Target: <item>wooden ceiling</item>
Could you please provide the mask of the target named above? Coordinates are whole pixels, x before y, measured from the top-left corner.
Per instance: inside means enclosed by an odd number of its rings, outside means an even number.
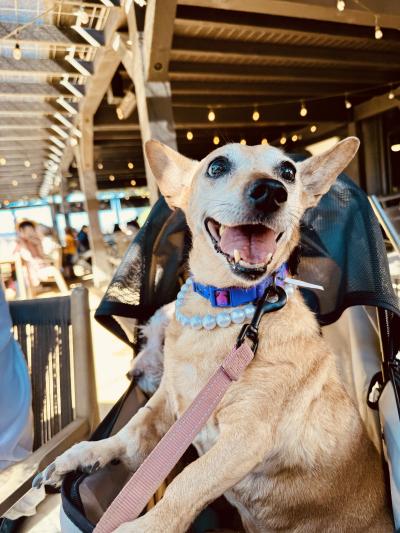
[[[334,0],[223,0],[179,0],[173,24],[172,47],[163,51],[169,62],[168,75],[171,85],[173,111],[179,150],[193,158],[201,158],[214,148],[213,139],[219,136],[220,143],[244,140],[251,145],[266,139],[277,146],[282,136],[287,138],[285,149],[293,150],[331,134],[346,131],[346,124],[366,115],[370,99],[383,108],[399,106],[397,98],[389,101],[387,95],[391,89],[397,94],[400,81],[400,4],[395,0],[364,0],[362,4],[349,0],[343,13],[338,12]],[[18,35],[23,54],[21,61],[15,61],[9,51],[15,40],[1,41],[0,74],[0,157],[7,158],[7,164],[0,167],[0,194],[16,198],[38,195],[50,153],[61,158],[57,172],[63,173],[71,189],[77,188],[79,181],[69,145],[60,156],[49,148],[55,144],[48,137],[61,137],[51,127],[57,125],[71,133],[53,114],[57,111],[71,121],[75,119],[56,101],[61,95],[80,111],[84,108],[94,112],[94,154],[97,183],[100,189],[130,187],[133,179],[138,187],[146,184],[138,115],[135,109],[127,119],[118,120],[116,110],[127,90],[134,92],[132,81],[121,63],[115,61],[108,38],[113,28],[126,33],[123,10],[118,0],[113,1],[115,7],[107,7],[100,1],[56,0],[53,9],[43,18],[44,28],[29,27]],[[93,47],[71,28],[77,18],[74,14],[82,5],[91,18],[86,26],[102,46]],[[89,73],[84,76],[65,60],[66,48],[75,45],[75,57]],[[9,12],[4,19],[0,8],[0,37],[13,30]],[[65,75],[84,96],[79,98],[59,82]],[[375,13],[383,32],[383,38],[377,41],[374,34]],[[301,117],[299,111],[302,100],[307,108],[307,116]],[[146,8],[136,7],[138,17],[143,19]],[[216,114],[215,122],[207,120],[210,108]],[[255,109],[261,114],[257,123],[251,118]],[[302,141],[291,142],[294,133],[302,137]],[[19,180],[18,188],[10,185],[12,179]],[[25,168],[24,161],[31,158],[31,167]],[[193,140],[187,140],[187,131],[193,132]],[[345,107],[345,98],[352,103],[351,109]],[[25,58],[24,47],[33,53]],[[317,132],[309,131],[312,124],[317,126]],[[111,62],[112,68],[101,67]],[[39,175],[32,181],[32,173]]]

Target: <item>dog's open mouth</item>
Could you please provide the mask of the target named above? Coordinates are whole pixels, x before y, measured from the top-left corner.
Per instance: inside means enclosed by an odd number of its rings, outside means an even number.
[[[270,228],[262,224],[248,224],[232,226],[226,226],[211,218],[207,218],[205,222],[206,229],[210,236],[216,251],[223,254],[226,258],[233,271],[237,274],[253,279],[259,277],[265,273],[269,264],[272,259],[277,247],[277,243],[281,237],[283,233],[278,234]]]

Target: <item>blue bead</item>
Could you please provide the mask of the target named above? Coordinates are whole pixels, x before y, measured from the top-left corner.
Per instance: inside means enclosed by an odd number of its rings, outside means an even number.
[[[187,286],[190,287],[192,286],[193,282],[191,278],[188,278],[185,283],[186,283]]]
[[[244,309],[244,311],[247,319],[248,318],[252,318],[254,314],[255,310],[255,307],[251,305],[247,305]]]
[[[222,328],[228,327],[231,323],[231,318],[230,314],[225,312],[220,312],[216,317],[216,321],[218,326]]]
[[[216,320],[215,316],[209,314],[204,317],[202,321],[203,327],[208,330],[211,330],[215,328],[217,323]]]
[[[240,324],[244,322],[245,318],[245,314],[244,310],[240,309],[236,309],[230,312],[233,323]]]
[[[177,300],[183,300],[185,296],[184,292],[179,292],[177,296]]]
[[[183,306],[183,301],[181,300],[176,300],[175,304],[176,308],[177,309]]]
[[[202,329],[203,326],[202,319],[199,315],[194,315],[190,320],[190,325],[193,329],[198,330]]]
[[[190,318],[184,315],[182,315],[181,318],[181,324],[184,326],[189,326],[190,324]]]

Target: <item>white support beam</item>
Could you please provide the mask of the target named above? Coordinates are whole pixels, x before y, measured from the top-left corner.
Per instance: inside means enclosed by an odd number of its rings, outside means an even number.
[[[166,81],[146,81],[143,44],[144,40],[138,31],[134,7],[132,6],[127,14],[129,34],[129,39],[132,43],[130,48],[126,45],[127,37],[121,35],[119,50],[120,56],[126,70],[134,83],[143,148],[146,141],[152,139],[156,139],[176,150],[177,146],[175,127],[173,117],[170,82]],[[146,159],[144,158],[147,181],[150,197],[150,203],[154,204],[159,195],[157,184]]]
[[[173,34],[177,0],[149,0],[147,4],[143,40],[143,53],[144,59],[145,79],[151,81],[168,81],[168,70]]]
[[[85,198],[85,208],[87,212],[89,220],[89,238],[92,254],[94,282],[98,286],[109,282],[111,278],[111,266],[108,260],[108,256],[100,226],[99,217],[99,203],[97,199],[97,187],[96,174],[94,170],[93,122],[93,116],[82,116],[80,126],[82,137],[78,146],[74,147],[74,152],[77,164],[80,186]]]
[[[19,24],[0,22],[0,41],[5,42],[17,42],[20,44],[37,44],[45,46],[63,46],[67,47],[72,46],[88,46],[87,40],[69,28],[61,28],[54,25],[38,24],[32,24],[19,30]],[[103,37],[102,32],[91,29],[85,29],[97,41],[102,41]],[[5,40],[4,37],[12,33],[12,35]]]

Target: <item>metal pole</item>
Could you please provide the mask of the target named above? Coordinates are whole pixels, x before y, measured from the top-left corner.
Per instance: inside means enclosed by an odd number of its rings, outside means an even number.
[[[378,220],[383,228],[393,247],[398,254],[400,254],[400,237],[393,224],[376,195],[370,195],[369,198],[370,203]]]

